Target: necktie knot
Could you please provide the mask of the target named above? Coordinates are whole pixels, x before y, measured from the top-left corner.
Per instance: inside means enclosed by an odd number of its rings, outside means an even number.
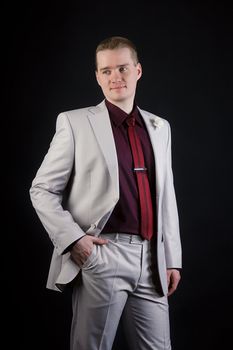
[[[130,116],[126,118],[126,122],[128,126],[135,126],[135,117],[134,116]]]

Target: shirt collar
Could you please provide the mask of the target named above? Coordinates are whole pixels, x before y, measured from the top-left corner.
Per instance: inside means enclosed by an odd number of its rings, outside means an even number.
[[[128,114],[121,109],[115,105],[111,103],[106,99],[105,98],[105,103],[110,115],[110,117],[114,124],[118,127],[122,124],[129,115],[133,115],[135,118],[137,124],[141,126],[143,126],[136,103],[134,103],[133,109],[131,113],[129,114]]]

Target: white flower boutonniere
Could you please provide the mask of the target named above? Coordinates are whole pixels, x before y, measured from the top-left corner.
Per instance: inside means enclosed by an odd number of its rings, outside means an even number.
[[[162,119],[161,118],[156,116],[156,117],[150,119],[150,121],[153,127],[155,128],[158,127],[156,128],[160,128],[162,127],[164,123]]]

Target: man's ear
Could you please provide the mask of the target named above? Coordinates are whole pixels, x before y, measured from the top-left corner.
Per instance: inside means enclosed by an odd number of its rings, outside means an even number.
[[[139,80],[141,78],[142,74],[142,67],[140,63],[137,63],[137,67],[136,65],[138,76],[137,80]]]

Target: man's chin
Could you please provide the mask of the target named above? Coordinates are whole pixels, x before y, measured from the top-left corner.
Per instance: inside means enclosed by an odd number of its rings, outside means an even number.
[[[118,100],[118,102],[127,100],[128,97],[124,94],[115,94],[112,96],[111,97],[112,100],[117,102]]]

